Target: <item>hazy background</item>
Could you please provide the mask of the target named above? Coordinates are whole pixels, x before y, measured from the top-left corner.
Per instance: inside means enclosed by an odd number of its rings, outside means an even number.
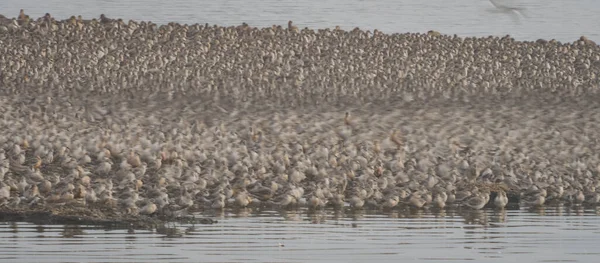
[[[117,18],[152,21],[156,23],[178,22],[185,23],[204,23],[224,25],[238,25],[245,22],[253,26],[265,27],[275,24],[284,25],[291,19],[300,27],[322,28],[340,26],[345,29],[357,27],[364,29],[378,29],[388,33],[403,32],[425,32],[429,30],[436,30],[443,33],[464,36],[510,35],[520,40],[555,39],[565,42],[571,42],[583,35],[600,43],[600,0],[496,0],[508,5],[525,8],[525,17],[507,13],[498,13],[488,0],[300,0],[218,0],[214,1],[198,0],[30,0],[1,0],[0,5],[0,14],[14,18],[22,7],[29,15],[36,18],[47,12],[58,18],[63,19],[73,15],[81,15],[85,18],[98,17],[103,13],[110,17]]]

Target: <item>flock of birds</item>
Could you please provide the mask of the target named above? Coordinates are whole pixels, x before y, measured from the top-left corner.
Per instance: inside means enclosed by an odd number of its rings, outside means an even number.
[[[470,209],[516,205],[535,207],[551,204],[596,205],[600,202],[599,100],[600,47],[584,37],[572,43],[540,40],[528,43],[507,37],[467,38],[443,35],[433,31],[426,34],[386,34],[376,31],[299,28],[290,21],[287,27],[254,28],[248,25],[225,27],[205,25],[157,24],[106,18],[86,20],[76,16],[59,22],[49,14],[35,20],[22,13],[16,19],[0,18],[0,209],[27,210],[75,206],[106,209],[123,214],[182,216],[189,212],[230,207],[342,207],[383,209],[464,207]]]

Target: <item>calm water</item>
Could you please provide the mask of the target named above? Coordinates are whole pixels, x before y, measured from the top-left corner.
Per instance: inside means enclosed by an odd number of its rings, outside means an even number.
[[[596,262],[600,254],[600,218],[596,209],[554,207],[535,211],[519,210],[497,211],[447,211],[443,212],[415,211],[410,213],[382,212],[376,214],[327,211],[312,212],[304,211],[289,212],[255,211],[228,211],[215,215],[219,220],[218,224],[208,225],[172,224],[152,230],[112,229],[86,225],[39,225],[23,222],[0,222],[0,262],[247,262],[437,262]]]
[[[387,33],[402,32],[425,32],[432,29],[445,33],[465,36],[510,35],[522,40],[535,40],[540,38],[571,42],[583,35],[600,43],[600,0],[496,0],[508,5],[525,8],[525,18],[505,13],[498,13],[488,0],[303,0],[217,0],[79,0],[1,0],[0,5],[0,13],[10,17],[17,16],[21,8],[34,17],[38,17],[47,12],[61,19],[80,14],[87,18],[96,17],[103,13],[110,17],[120,17],[125,19],[148,20],[158,23],[172,22],[193,23],[206,23],[224,25],[238,25],[243,22],[262,27],[276,24],[283,25],[292,20],[301,27],[322,28],[340,26],[348,30],[357,26],[365,29],[379,29]]]

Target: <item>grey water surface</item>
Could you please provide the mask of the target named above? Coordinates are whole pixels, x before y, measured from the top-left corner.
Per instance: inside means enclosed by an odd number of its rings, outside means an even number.
[[[600,0],[493,0],[503,5],[523,9],[520,13],[506,12],[494,7],[489,0],[300,0],[222,0],[216,1],[194,0],[66,0],[1,0],[0,5],[0,13],[8,17],[16,17],[21,9],[25,9],[26,13],[33,17],[41,17],[47,12],[60,19],[64,19],[74,15],[81,15],[85,18],[99,17],[104,12],[108,17],[150,21],[157,23],[177,22],[184,23],[205,23],[223,25],[240,25],[243,21],[253,26],[262,27],[274,25],[286,25],[288,20],[293,20],[299,27],[328,28],[339,26],[344,29],[351,29],[355,27],[372,30],[377,29],[387,33],[422,32],[433,30],[448,34],[457,34],[461,36],[486,36],[490,35],[503,36],[509,34],[519,40],[554,39],[565,42],[571,42],[583,35],[594,41],[600,41]]]
[[[535,210],[450,210],[440,211],[428,210],[363,212],[325,210],[317,211],[302,210],[283,212],[254,210],[248,209],[209,213],[219,223],[209,225],[172,223],[149,230],[121,229],[87,225],[41,225],[24,222],[0,222],[0,262],[249,262],[496,262],[596,262],[600,254],[600,222],[599,211],[593,208],[571,207],[548,207]]]

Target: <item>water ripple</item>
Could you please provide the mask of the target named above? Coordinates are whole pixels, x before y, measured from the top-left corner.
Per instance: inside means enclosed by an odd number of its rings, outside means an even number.
[[[545,216],[522,210],[496,211],[447,211],[446,216],[435,215],[432,211],[423,211],[417,216],[410,218],[391,213],[347,213],[329,210],[313,212],[304,210],[281,213],[273,211],[225,211],[214,225],[196,225],[171,223],[149,230],[125,229],[112,229],[89,225],[36,225],[25,222],[0,222],[0,260],[15,262],[27,261],[46,262],[196,262],[200,259],[204,262],[344,262],[391,261],[396,258],[401,258],[405,261],[485,261],[508,260],[551,262],[591,261],[599,255],[595,249],[600,239],[598,232],[600,220],[593,209],[577,214],[567,213],[564,208],[549,207],[542,211]]]

